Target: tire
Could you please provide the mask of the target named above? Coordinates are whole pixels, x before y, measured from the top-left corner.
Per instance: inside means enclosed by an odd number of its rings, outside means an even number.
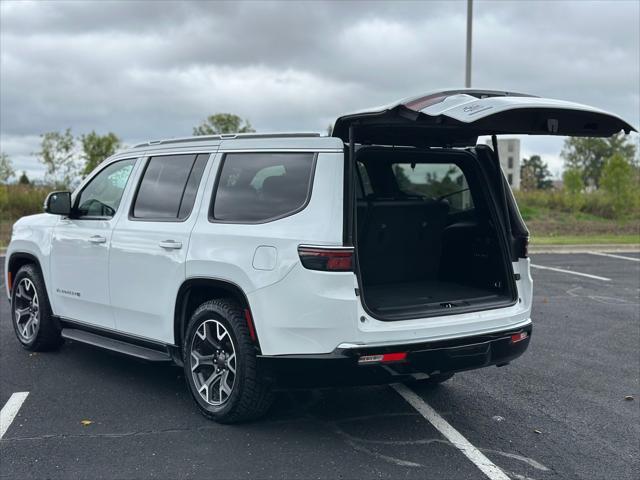
[[[11,308],[12,322],[16,336],[24,348],[30,351],[47,351],[57,349],[63,342],[59,327],[53,317],[43,278],[38,268],[32,264],[28,264],[21,267],[18,271],[13,282],[11,296]]]
[[[454,373],[446,373],[442,374],[438,373],[440,374],[435,374],[423,379],[419,379],[413,380],[407,383],[422,386],[435,387],[446,381],[450,379],[454,376]]]
[[[197,308],[189,321],[183,344],[183,359],[185,376],[191,393],[201,412],[204,416],[219,423],[230,424],[259,418],[265,414],[273,402],[273,394],[270,384],[260,377],[257,370],[256,348],[250,336],[243,309],[234,302],[227,300],[212,300],[204,303]]]

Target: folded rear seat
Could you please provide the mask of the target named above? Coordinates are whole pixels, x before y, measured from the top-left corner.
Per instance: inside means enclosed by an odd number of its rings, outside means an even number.
[[[446,201],[403,199],[373,199],[368,202],[368,211],[362,227],[362,233],[359,240],[360,250],[360,267],[367,284],[375,284],[409,282],[435,279],[438,273],[442,243],[442,236],[449,207]]]

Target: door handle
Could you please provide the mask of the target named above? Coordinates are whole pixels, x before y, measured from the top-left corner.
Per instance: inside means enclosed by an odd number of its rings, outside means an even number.
[[[89,237],[88,241],[91,243],[95,244],[99,244],[106,243],[106,237],[98,235],[94,235],[94,236]]]
[[[160,241],[158,245],[162,248],[167,249],[181,249],[182,247],[182,242],[180,242],[172,240],[163,240],[165,241]]]

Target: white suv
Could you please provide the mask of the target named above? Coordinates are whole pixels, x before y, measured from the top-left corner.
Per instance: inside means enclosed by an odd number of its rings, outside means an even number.
[[[434,93],[338,118],[330,138],[309,134],[205,136],[145,143],[105,160],[74,192],[53,192],[47,199],[44,213],[16,221],[4,266],[17,339],[30,351],[58,348],[66,338],[149,360],[182,364],[193,397],[206,417],[227,423],[258,417],[268,409],[276,387],[421,381],[435,384],[450,378],[454,372],[510,362],[525,351],[530,341],[532,286],[527,255],[528,233],[501,171],[495,148],[477,144],[478,136],[501,134],[534,134],[604,136],[634,129],[618,117],[590,107],[507,92],[465,90]]]

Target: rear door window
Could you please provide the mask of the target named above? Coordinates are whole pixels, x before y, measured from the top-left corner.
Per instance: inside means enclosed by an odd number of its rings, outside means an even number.
[[[246,223],[264,222],[291,215],[303,209],[309,199],[315,155],[311,153],[228,153],[223,159],[215,193],[210,218],[215,221]]]
[[[467,181],[461,169],[455,164],[418,163],[414,164],[408,163],[393,163],[392,168],[398,189],[404,194],[410,196],[417,196],[448,201],[451,212],[458,212],[474,208],[473,202]]]
[[[202,154],[198,155],[175,155],[159,156],[150,158],[145,169],[132,209],[132,218],[137,219],[167,221],[180,221],[186,219],[192,211],[197,191],[209,154]]]

